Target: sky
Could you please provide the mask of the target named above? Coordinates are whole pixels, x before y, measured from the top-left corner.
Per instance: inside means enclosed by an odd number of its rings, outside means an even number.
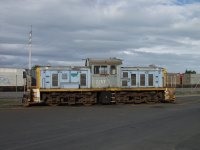
[[[200,73],[200,0],[0,0],[0,67],[7,67],[28,68],[29,34],[32,24],[32,65],[50,65],[54,66],[73,65],[84,65],[84,59],[89,58],[107,58],[114,57],[122,59],[124,66],[146,66],[153,64],[157,66],[166,68],[170,72],[185,72],[185,70],[194,70]]]

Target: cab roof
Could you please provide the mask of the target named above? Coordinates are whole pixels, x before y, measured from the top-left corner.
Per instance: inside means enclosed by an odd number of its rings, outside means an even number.
[[[94,58],[87,58],[85,62],[85,66],[100,65],[121,65],[122,64],[122,60],[114,57],[115,58],[101,59],[96,58],[98,59]]]

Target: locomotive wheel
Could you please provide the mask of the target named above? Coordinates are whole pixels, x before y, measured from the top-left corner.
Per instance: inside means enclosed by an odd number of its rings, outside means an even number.
[[[140,96],[136,96],[134,100],[135,105],[136,104],[138,104],[142,103],[141,97]]]
[[[162,93],[155,93],[157,94],[153,97],[154,99],[155,104],[156,103],[164,101],[163,100],[163,98]]]
[[[92,103],[83,103],[84,106],[92,106]]]
[[[113,93],[109,92],[104,91],[106,92],[101,92],[99,96],[99,103],[104,104],[111,104],[112,97],[111,99],[112,96],[112,94]]]
[[[58,102],[59,97],[49,97],[49,98],[45,100],[45,103],[50,106],[58,106],[59,103]],[[60,101],[60,100],[59,99],[59,101]]]
[[[83,100],[83,105],[86,106],[91,106],[92,104],[91,100],[89,99],[91,98],[88,98]]]
[[[57,103],[53,103],[52,101],[47,103],[48,105],[49,106],[53,106],[51,107],[55,106],[59,106],[58,105]]]

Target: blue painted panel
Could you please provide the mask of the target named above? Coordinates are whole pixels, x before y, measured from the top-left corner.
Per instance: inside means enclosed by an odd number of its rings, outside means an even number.
[[[64,71],[59,71],[59,75],[60,81],[59,80],[60,84],[60,88],[70,88],[68,86],[70,82],[70,71],[68,70],[62,70]]]
[[[77,83],[78,84],[80,80],[80,72],[78,71],[71,71],[70,74],[70,82],[75,83]]]
[[[51,86],[51,75],[50,71],[46,71],[45,78],[45,88],[50,88]]]
[[[41,88],[50,88],[51,86],[51,76],[50,72],[45,70],[41,70],[40,74],[41,73],[40,81],[41,79],[40,84]]]
[[[45,77],[46,79],[45,75],[46,71],[41,70],[40,73],[40,86],[41,88],[45,88]]]
[[[76,70],[71,70],[71,68],[63,68],[63,70],[59,68],[54,70],[51,68],[41,68],[41,72],[40,84],[41,88],[87,88],[91,87],[91,83],[90,70],[89,68],[80,68]],[[86,86],[80,86],[80,74],[86,74]],[[53,86],[52,77],[53,74],[57,74],[58,76],[58,86]]]
[[[60,82],[67,82],[65,83],[69,82],[70,78],[70,71],[69,70],[67,71],[61,71],[59,72],[60,78]]]
[[[142,70],[135,68],[122,68],[121,73],[121,86],[122,86],[122,82],[125,81],[127,82],[127,86],[123,86],[124,87],[162,87],[163,85],[162,69],[154,69],[154,71],[151,67],[148,71],[148,68],[144,70]],[[131,85],[131,74],[136,74],[136,86]],[[143,74],[145,75],[145,85],[141,85],[141,84],[140,80],[141,82],[140,75]],[[153,85],[149,85],[149,74],[152,74],[153,76]],[[128,72],[128,77],[126,78],[123,77],[123,72]]]
[[[155,76],[154,81],[155,87],[162,87],[163,85],[163,79],[162,74],[162,70],[156,70],[155,72]]]

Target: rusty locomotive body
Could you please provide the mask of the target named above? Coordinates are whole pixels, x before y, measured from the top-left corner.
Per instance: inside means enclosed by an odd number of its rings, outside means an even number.
[[[34,69],[36,85],[30,87],[28,92],[24,96],[23,101],[25,105],[33,104],[38,103],[45,103],[50,105],[65,104],[71,105],[76,104],[82,104],[86,105],[95,104],[128,103],[138,103],[161,102],[173,102],[175,99],[174,93],[174,89],[170,88],[166,88],[166,69],[154,66],[148,67],[122,67],[122,60],[115,58],[110,58],[108,59],[86,59],[85,66],[60,66],[55,67],[47,66],[39,66]]]

